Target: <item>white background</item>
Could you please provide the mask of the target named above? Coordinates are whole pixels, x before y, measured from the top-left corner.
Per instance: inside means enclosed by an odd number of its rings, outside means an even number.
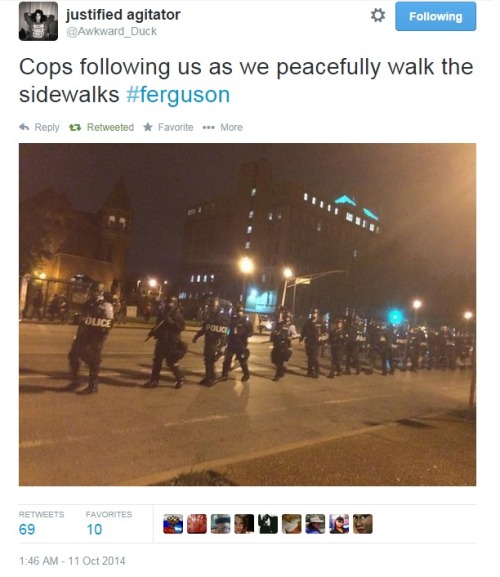
[[[17,330],[17,253],[7,250],[2,294],[4,306],[4,373],[2,413],[3,442],[2,493],[6,505],[2,520],[3,548],[10,575],[66,575],[97,574],[130,575],[200,571],[208,575],[230,572],[245,575],[284,571],[291,575],[365,572],[372,575],[469,574],[493,555],[498,529],[493,521],[498,514],[498,471],[497,427],[498,387],[493,336],[498,332],[497,230],[498,186],[498,9],[493,2],[478,2],[478,31],[449,33],[404,33],[394,31],[394,2],[195,1],[175,2],[59,2],[59,38],[57,42],[19,43],[16,30],[18,2],[2,2],[4,20],[3,49],[2,127],[5,218],[2,236],[4,247],[14,247],[18,207],[17,142],[139,142],[171,142],[172,134],[142,132],[143,123],[243,123],[243,133],[201,132],[175,135],[180,142],[244,142],[477,143],[478,165],[478,464],[477,487],[461,488],[300,488],[19,488],[17,473],[17,347],[13,335]],[[168,549],[157,544],[111,546],[77,545],[83,541],[75,537],[72,545],[19,546],[18,513],[21,504],[73,505],[98,504],[155,505],[156,527],[164,512],[215,512],[261,512],[260,507],[281,512],[352,511],[358,507],[375,514],[376,534],[362,545],[351,537],[344,545],[325,537],[308,545],[302,535],[300,547],[279,535],[266,546],[255,535],[241,544],[241,535],[213,536],[196,544],[185,536],[175,545],[176,536],[170,536]],[[178,61],[269,61],[269,76],[245,77],[235,68],[233,75],[216,79],[205,73],[191,80],[174,75],[168,81],[152,78],[80,78],[75,74],[52,81],[20,75],[17,64],[26,55],[36,59],[78,62],[84,56],[92,60],[108,55],[113,61],[139,58]],[[19,89],[47,84],[52,88],[75,88],[98,84],[123,91],[132,83],[157,88],[218,87],[231,89],[232,100],[229,105],[181,105],[175,109],[159,104],[83,104],[19,104]],[[449,57],[474,63],[474,75],[457,77],[390,77],[385,69],[375,81],[365,77],[291,77],[277,82],[273,65],[277,60],[316,61],[340,60],[344,56],[352,60],[365,56],[377,61]],[[64,25],[67,6],[74,10],[92,7],[183,10],[180,23],[142,23],[158,29],[157,39],[108,37],[103,40],[92,37],[67,38]],[[95,555],[105,553],[111,555],[127,554],[128,565],[116,569],[20,568],[19,555]],[[142,128],[133,133],[100,134],[62,130],[56,135],[19,131],[19,124],[56,123],[64,127],[73,122],[133,123]],[[380,24],[370,20],[371,9],[382,7],[388,18]],[[433,529],[426,535],[419,533],[420,521],[429,516],[434,519]],[[82,22],[82,26],[115,26],[119,24]]]

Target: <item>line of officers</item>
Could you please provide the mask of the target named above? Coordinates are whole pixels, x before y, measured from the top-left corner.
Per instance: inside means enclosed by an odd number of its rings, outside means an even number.
[[[306,339],[306,353],[308,360],[307,376],[319,377],[319,357],[324,354],[325,349],[329,349],[331,365],[328,377],[363,373],[370,374],[380,369],[382,375],[392,375],[397,370],[416,372],[420,369],[454,370],[458,367],[463,368],[473,361],[475,343],[471,334],[459,333],[449,326],[441,326],[438,330],[428,329],[422,326],[394,325],[377,320],[368,321],[357,316],[347,319],[343,317],[334,319],[333,323],[321,318],[318,310],[314,308],[300,335]]]
[[[443,326],[439,332],[426,331],[421,327],[411,327],[405,332],[376,321],[369,323],[357,317],[350,319],[338,318],[330,324],[320,317],[319,309],[313,309],[299,334],[294,326],[289,311],[281,308],[269,340],[272,345],[271,360],[276,369],[273,381],[279,381],[286,373],[286,364],[292,356],[292,342],[295,338],[304,343],[307,360],[307,377],[320,378],[320,357],[328,348],[331,360],[329,378],[363,371],[369,374],[380,366],[383,375],[392,374],[398,366],[405,371],[409,364],[411,372],[424,368],[455,369],[458,357],[462,359],[465,353],[469,354],[473,345],[469,339],[463,339],[463,352],[459,351],[459,342],[452,329]],[[201,324],[192,341],[204,338],[203,354],[205,374],[199,384],[209,386],[228,379],[234,359],[238,361],[243,373],[241,380],[245,382],[250,379],[248,338],[253,335],[253,326],[247,318],[241,305],[232,306],[230,302],[215,297],[208,299]],[[103,283],[93,283],[90,288],[89,297],[83,308],[78,329],[69,353],[72,380],[66,389],[76,392],[81,386],[79,375],[82,360],[89,368],[88,388],[77,392],[81,394],[98,393],[98,379],[103,347],[113,323],[113,306],[105,299]],[[143,386],[147,388],[159,387],[161,369],[164,362],[174,376],[176,389],[182,388],[185,378],[179,364],[187,352],[188,346],[181,336],[185,328],[185,321],[177,297],[169,295],[161,305],[155,326],[149,332],[146,340],[152,337],[156,341],[150,378]],[[216,363],[223,356],[221,378],[216,377]],[[367,359],[367,366],[361,366]]]

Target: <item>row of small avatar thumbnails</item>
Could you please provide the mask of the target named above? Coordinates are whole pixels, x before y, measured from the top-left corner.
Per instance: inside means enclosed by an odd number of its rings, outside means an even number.
[[[236,514],[231,518],[231,514],[211,514],[210,519],[210,528],[208,524],[208,516],[204,514],[191,514],[186,517],[186,530],[188,534],[204,534],[208,533],[219,534],[276,534],[280,532],[284,534],[324,534],[328,532],[332,534],[347,534],[351,531],[350,514],[332,514],[328,516],[321,514],[283,514],[280,519],[279,515],[265,514],[259,514],[256,519],[254,514]],[[352,514],[352,533],[357,534],[373,534],[373,514]],[[184,534],[184,519],[182,514],[164,514],[163,519],[163,533],[168,534]]]

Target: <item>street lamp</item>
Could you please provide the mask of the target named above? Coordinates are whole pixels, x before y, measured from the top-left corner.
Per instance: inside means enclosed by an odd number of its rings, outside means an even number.
[[[245,307],[246,301],[246,287],[248,275],[250,275],[254,270],[254,262],[250,257],[246,256],[240,259],[239,264],[239,268],[243,276],[243,285],[241,299],[244,308]]]
[[[418,325],[417,324],[417,319],[418,311],[422,306],[422,301],[418,299],[415,299],[413,302],[414,316],[414,326]]]
[[[288,267],[286,267],[283,271],[283,275],[285,279],[284,284],[282,299],[281,303],[281,307],[284,307],[286,295],[286,292],[288,287],[288,283],[289,279],[293,277],[293,271]]]
[[[464,313],[465,325],[466,329],[466,333],[468,333],[468,328],[469,322],[473,317],[474,316],[472,312],[471,311],[467,311]]]

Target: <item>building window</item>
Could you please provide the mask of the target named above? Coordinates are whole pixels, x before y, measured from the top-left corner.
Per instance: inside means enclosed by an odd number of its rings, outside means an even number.
[[[362,227],[365,228],[366,228],[366,224],[367,224],[366,220],[363,219],[362,223]]]
[[[308,201],[308,194],[306,193],[304,193],[303,197],[304,201]]]
[[[268,220],[272,221],[273,219],[273,212],[269,212],[268,215]]]
[[[277,218],[278,220],[282,219],[282,213],[283,212],[279,211],[277,213]]]
[[[375,226],[374,224],[370,224],[369,226],[369,230],[373,232],[375,230]]]
[[[249,213],[248,218],[251,219],[254,217],[254,212],[252,209]]]
[[[188,213],[188,217],[189,216],[196,214],[196,209],[189,209],[187,215]]]
[[[324,201],[320,201],[320,208],[324,208]]]
[[[251,196],[255,196],[257,192],[257,189],[256,188],[252,188],[251,191]]]
[[[316,228],[317,232],[321,232],[322,228],[322,224],[321,221],[318,221],[316,225]]]
[[[266,281],[266,276],[264,273],[261,278],[262,283],[265,283]]]
[[[199,283],[201,280],[201,275],[197,275],[196,279],[196,283],[197,282]]]
[[[360,217],[356,217],[355,222],[355,224],[359,226],[361,223],[361,219]]]
[[[124,217],[120,217],[119,219],[119,223],[122,228],[125,228],[126,226],[126,219]]]
[[[357,250],[355,249],[353,252],[353,258],[357,258],[358,254]]]
[[[312,204],[315,205],[316,205],[316,197],[312,197]]]
[[[198,208],[198,213],[201,213],[202,212],[202,208],[200,205]]]
[[[331,212],[331,204],[328,204],[327,207],[327,211],[330,212]]]
[[[191,283],[193,283],[195,278],[195,276],[193,275],[191,275],[190,280]]]
[[[250,248],[251,243],[248,240],[245,244],[245,250],[249,250]]]
[[[353,214],[348,212],[346,214],[346,220],[350,222],[354,221],[353,220]]]
[[[207,278],[208,278],[206,274],[204,275],[203,276],[203,282],[205,283],[207,282]]]
[[[214,274],[211,274],[210,277],[210,281],[213,282],[214,282],[215,277]]]
[[[252,227],[250,224],[247,228],[247,234],[251,234],[252,232]]]
[[[337,215],[339,214],[339,209],[337,208],[335,208],[334,214]]]
[[[116,217],[114,215],[110,215],[108,218],[108,225],[111,225],[115,223],[116,221]]]

